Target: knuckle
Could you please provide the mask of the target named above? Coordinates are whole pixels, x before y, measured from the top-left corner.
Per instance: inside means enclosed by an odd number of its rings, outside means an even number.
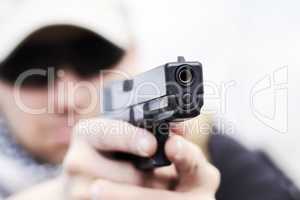
[[[70,160],[72,159],[70,159],[66,160],[63,164],[63,169],[66,174],[70,176],[72,176],[79,173],[80,172],[80,168],[78,164],[79,163],[75,163],[77,162],[73,160],[75,159]]]
[[[82,156],[76,156],[76,151],[75,153],[72,147],[67,154],[63,162],[63,165],[62,165],[64,172],[68,175],[74,175],[80,173],[81,169],[81,163],[82,161],[80,157]]]
[[[194,176],[199,170],[199,163],[195,160],[197,159],[188,159],[190,160],[185,160],[183,164],[182,162],[181,172],[185,174],[187,176]]]

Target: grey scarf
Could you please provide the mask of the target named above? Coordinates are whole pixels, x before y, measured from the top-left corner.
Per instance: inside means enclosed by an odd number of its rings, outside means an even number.
[[[40,164],[29,155],[22,147],[17,144],[11,136],[8,129],[4,119],[0,115],[0,200],[13,194],[23,190],[29,187],[56,176],[60,173],[60,167],[47,164]]]

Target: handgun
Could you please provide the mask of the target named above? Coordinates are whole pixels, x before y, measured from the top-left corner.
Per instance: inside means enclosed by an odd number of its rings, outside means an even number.
[[[137,168],[143,170],[150,170],[157,167],[167,166],[171,164],[165,153],[165,145],[169,135],[169,127],[171,122],[180,122],[198,116],[203,105],[203,97],[204,91],[203,86],[202,63],[195,61],[185,61],[184,57],[179,56],[176,62],[170,62],[129,79],[113,81],[105,86],[103,91],[102,114],[106,117],[129,122],[135,126],[147,129],[153,134],[157,140],[158,146],[156,153],[150,158],[146,158],[130,155],[124,156],[128,159],[131,159]]]

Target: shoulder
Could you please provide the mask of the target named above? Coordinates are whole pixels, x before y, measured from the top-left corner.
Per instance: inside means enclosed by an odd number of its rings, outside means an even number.
[[[300,199],[300,193],[294,184],[286,176],[269,158],[264,152],[258,151],[251,151],[235,140],[228,136],[221,134],[216,131],[211,137],[209,143],[209,150],[212,162],[220,170],[222,179],[220,188],[217,195],[217,199],[224,200],[231,199],[229,200],[242,199],[248,200],[265,199],[271,199],[275,200],[284,199]]]

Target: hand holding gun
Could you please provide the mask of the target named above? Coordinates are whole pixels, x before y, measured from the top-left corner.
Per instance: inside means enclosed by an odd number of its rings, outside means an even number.
[[[115,81],[108,85],[108,87],[104,88],[103,111],[105,117],[126,121],[136,126],[144,128],[153,133],[157,140],[158,144],[158,149],[154,156],[150,158],[143,158],[131,155],[125,155],[117,154],[120,157],[133,160],[136,167],[143,170],[150,170],[156,167],[166,166],[172,164],[166,157],[164,148],[169,135],[169,123],[183,121],[195,117],[200,114],[200,111],[203,104],[203,88],[202,65],[198,62],[188,62],[182,57],[178,57],[177,62],[171,62],[139,75],[129,80]],[[146,94],[141,97],[138,94]]]

